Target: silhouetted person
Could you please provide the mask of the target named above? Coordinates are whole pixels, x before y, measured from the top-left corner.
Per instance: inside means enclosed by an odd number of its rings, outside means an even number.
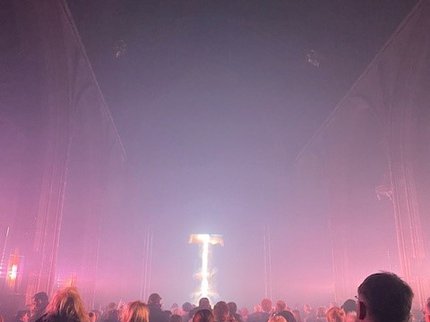
[[[209,299],[205,297],[201,297],[199,301],[199,305],[191,310],[189,314],[190,318],[193,318],[194,314],[198,311],[205,309],[212,311],[211,305]]]
[[[395,274],[386,272],[369,275],[358,288],[358,312],[357,321],[376,322],[406,322],[409,320],[413,296],[413,292],[409,285],[402,280]]]
[[[248,322],[267,322],[269,319],[271,313],[272,307],[272,301],[266,298],[261,301],[261,312],[255,312],[249,315],[248,318]]]
[[[352,299],[347,299],[341,307],[345,313],[345,315],[344,322],[355,322],[356,320],[357,314],[356,310],[357,310],[356,306],[357,308],[356,302]]]
[[[226,322],[231,320],[230,315],[229,308],[226,302],[222,301],[220,301],[216,303],[213,309],[213,313],[215,321],[216,322]]]
[[[285,309],[282,311],[277,313],[275,316],[280,316],[284,317],[287,322],[296,322],[296,320],[294,314],[290,311]]]
[[[190,314],[190,313],[194,308],[194,306],[189,302],[185,302],[184,304],[183,302],[182,309],[183,313],[182,314],[182,320],[183,322],[187,322],[193,317]]]
[[[32,299],[32,306],[29,320],[30,322],[34,322],[40,318],[45,312],[47,306],[49,302],[48,295],[44,292],[39,292],[34,295]]]
[[[119,311],[117,308],[117,307],[116,303],[113,302],[108,304],[105,310],[100,318],[101,322],[119,322]]]
[[[154,293],[149,296],[148,300],[149,316],[149,322],[169,322],[169,314],[168,314],[161,309],[161,297],[158,293]]]
[[[228,303],[227,303],[230,313],[230,315],[234,320],[238,322],[242,322],[243,321],[242,316],[238,313],[237,312],[237,304],[234,302],[230,302]]]

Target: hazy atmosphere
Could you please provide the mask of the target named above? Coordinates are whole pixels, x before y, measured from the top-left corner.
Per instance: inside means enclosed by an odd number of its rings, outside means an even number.
[[[5,153],[1,158],[0,234],[2,280],[11,254],[18,254],[22,277],[12,293],[27,300],[29,289],[36,290],[34,273],[45,271],[34,264],[35,258],[49,258],[48,292],[72,279],[95,307],[140,298],[145,301],[150,293],[160,293],[164,307],[193,300],[200,283],[195,275],[200,268],[199,245],[188,243],[190,234],[221,234],[224,244],[211,246],[209,263],[216,293],[210,300],[233,300],[250,309],[264,297],[284,300],[292,307],[310,303],[318,306],[355,297],[356,288],[366,275],[380,270],[394,271],[405,278],[403,253],[399,249],[403,200],[414,200],[408,203],[408,218],[421,229],[419,235],[420,267],[426,289],[429,285],[427,250],[430,238],[422,233],[430,228],[428,192],[430,192],[428,147],[429,36],[407,36],[422,34],[425,18],[411,19],[411,27],[400,28],[417,3],[429,14],[428,2],[415,0],[156,1],[68,0],[58,12],[47,2],[39,7],[9,2],[2,14],[3,57],[8,67],[2,80],[1,131],[0,145]],[[418,106],[410,115],[411,130],[393,130],[396,117],[386,124],[378,96],[395,103]],[[396,199],[396,169],[405,169],[407,199]],[[396,132],[408,152],[399,152],[411,167],[396,167]],[[379,71],[384,79],[406,79],[403,86],[385,82],[379,95],[373,81]],[[402,71],[421,70],[416,81]],[[392,69],[398,58],[413,55],[412,59],[399,59],[399,72]],[[49,247],[45,237],[55,233]]]

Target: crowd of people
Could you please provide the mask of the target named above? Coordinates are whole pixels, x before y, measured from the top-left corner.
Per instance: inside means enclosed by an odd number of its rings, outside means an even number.
[[[342,306],[321,307],[313,310],[308,304],[301,309],[289,308],[285,302],[280,300],[273,305],[270,299],[263,299],[253,312],[249,314],[246,309],[238,310],[236,303],[219,301],[212,307],[208,298],[201,298],[197,307],[186,301],[181,307],[176,305],[169,310],[162,310],[161,297],[158,293],[151,294],[146,303],[139,301],[135,301],[119,306],[114,303],[109,304],[103,311],[95,310],[87,312],[78,290],[74,287],[68,287],[57,291],[49,302],[47,293],[41,292],[34,295],[31,311],[18,311],[15,322],[320,322],[324,321],[331,322],[405,322],[409,321],[430,322],[430,298],[428,299],[421,316],[415,318],[411,313],[413,294],[411,287],[396,275],[391,273],[383,272],[373,274],[367,277],[358,288],[356,300],[347,299]],[[1,316],[0,314],[0,322],[5,322]]]

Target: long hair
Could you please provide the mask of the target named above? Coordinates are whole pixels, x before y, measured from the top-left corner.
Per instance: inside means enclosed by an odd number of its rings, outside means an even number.
[[[337,307],[332,307],[327,311],[326,316],[328,322],[340,322],[344,321],[345,317],[345,313],[341,308]]]
[[[210,309],[202,309],[200,310],[198,310],[194,315],[192,321],[195,322],[214,322],[214,316]]]
[[[85,322],[89,322],[88,315],[84,307],[83,302],[79,294],[77,289],[74,287],[67,287],[57,291],[48,305],[46,309],[47,315],[51,317],[55,317],[59,318],[63,320],[72,321]]]
[[[213,310],[213,314],[215,319],[215,321],[220,322],[227,321],[229,318],[230,313],[229,308],[226,302],[222,301],[220,301],[216,303]]]
[[[121,322],[148,322],[149,320],[149,312],[148,307],[145,303],[138,301],[133,301],[135,302],[130,302],[125,309],[121,316]]]

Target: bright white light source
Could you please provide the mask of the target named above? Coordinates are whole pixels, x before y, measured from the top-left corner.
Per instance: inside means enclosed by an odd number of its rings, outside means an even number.
[[[200,271],[197,276],[200,280],[200,290],[194,294],[197,300],[200,298],[205,297],[209,298],[215,294],[211,284],[211,279],[213,275],[213,271],[209,267],[209,260],[210,250],[209,245],[219,245],[223,246],[223,240],[221,235],[203,234],[191,234],[189,239],[189,243],[195,243],[200,244],[201,266]]]
[[[16,264],[12,264],[10,268],[8,274],[8,279],[11,280],[16,280],[17,277],[18,267]]]

